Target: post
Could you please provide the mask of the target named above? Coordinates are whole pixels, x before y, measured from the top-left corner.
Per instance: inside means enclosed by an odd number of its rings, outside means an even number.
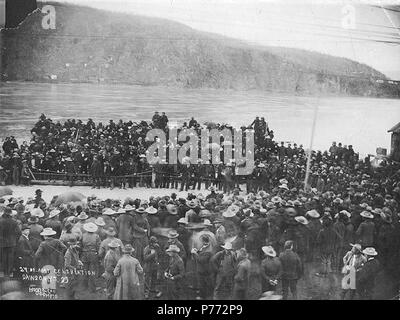
[[[308,187],[308,183],[310,171],[310,167],[312,150],[314,138],[316,123],[318,111],[318,105],[315,105],[314,110],[314,114],[312,128],[311,136],[310,140],[310,144],[307,157],[306,174],[304,182],[304,191],[307,191]]]

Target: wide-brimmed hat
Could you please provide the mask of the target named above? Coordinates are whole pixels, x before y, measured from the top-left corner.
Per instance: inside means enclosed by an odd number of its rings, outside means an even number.
[[[87,214],[85,212],[81,212],[77,217],[77,219],[81,220],[85,220],[89,218]]]
[[[304,225],[307,225],[309,222],[305,217],[301,216],[297,216],[293,218],[295,219],[295,220],[300,223]]]
[[[83,225],[83,229],[88,232],[94,233],[95,232],[98,230],[98,226],[94,223],[92,222],[88,222]]]
[[[285,184],[281,184],[281,186],[280,184],[278,188],[286,190],[289,190],[288,186]]]
[[[348,217],[349,219],[351,217],[351,213],[346,210],[341,210],[339,213],[344,215]]]
[[[145,212],[149,214],[155,214],[157,213],[157,209],[152,206],[149,206],[146,210],[145,208]]]
[[[226,242],[225,244],[221,246],[223,248],[227,250],[232,250],[233,247],[231,242]]]
[[[31,216],[35,216],[39,218],[40,218],[44,217],[44,213],[43,210],[42,210],[39,208],[34,208],[31,212]]]
[[[134,248],[131,246],[133,245],[127,244],[122,248],[122,252],[125,253],[130,253],[134,252]]]
[[[114,240],[112,240],[108,245],[108,247],[112,248],[116,248],[121,246],[120,245],[118,241]]]
[[[103,218],[102,217],[98,217],[95,221],[95,224],[98,226],[105,226],[106,224]]]
[[[185,218],[181,218],[176,222],[179,223],[187,225],[188,223],[188,222]]]
[[[293,205],[296,206],[300,206],[303,204],[298,200],[297,199],[293,201]]]
[[[106,215],[113,215],[117,213],[117,212],[110,208],[108,208],[104,210],[103,214]]]
[[[135,211],[135,207],[131,206],[133,205],[127,204],[124,208],[125,212],[128,212]]]
[[[378,254],[375,249],[376,248],[370,247],[366,248],[362,251],[363,254],[371,256],[376,256]]]
[[[279,182],[282,186],[284,184],[287,185],[288,184],[288,180],[286,179],[280,179]]]
[[[273,202],[269,202],[266,204],[266,208],[269,209],[275,209],[276,207],[274,203]]]
[[[282,199],[280,197],[276,196],[275,196],[270,200],[275,204],[277,204],[282,202]]]
[[[49,236],[56,235],[56,230],[55,232],[52,228],[48,227],[46,228],[44,228],[42,232],[39,234],[42,236]]]
[[[361,216],[365,218],[372,219],[374,218],[373,214],[371,214],[371,213],[367,211],[364,211],[360,213],[360,217]]]
[[[139,214],[142,214],[146,212],[145,208],[144,207],[140,207],[136,209],[135,212]]]
[[[127,212],[126,208],[120,208],[114,213],[119,214],[123,214]]]
[[[32,216],[28,219],[28,223],[33,223],[31,224],[39,222],[39,218],[36,216]]]
[[[265,255],[267,255],[271,257],[276,257],[276,252],[272,246],[263,246],[262,248],[262,252],[263,251]]]
[[[357,244],[350,244],[351,247],[354,247],[360,251],[361,251],[362,247],[361,244],[355,243]]]
[[[310,210],[306,212],[306,216],[308,216],[312,218],[319,218],[320,216],[320,214],[314,209],[312,210]]]
[[[55,209],[51,211],[49,215],[49,218],[52,218],[58,215],[60,215],[58,214],[62,211]]]
[[[230,208],[232,207],[228,207],[227,210],[222,213],[222,216],[228,218],[236,216],[236,212],[235,212]]]
[[[203,225],[206,226],[211,226],[209,227],[213,226],[211,222],[209,221],[211,220],[206,219],[203,221]]]
[[[180,248],[176,245],[175,244],[171,244],[166,251],[167,252],[174,252],[178,253],[180,252]]]
[[[177,238],[179,235],[176,230],[170,230],[168,233],[168,238],[172,239],[173,238]]]

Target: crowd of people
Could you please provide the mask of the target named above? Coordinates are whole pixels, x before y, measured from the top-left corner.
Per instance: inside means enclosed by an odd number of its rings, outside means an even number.
[[[176,188],[183,190],[206,188],[213,186],[225,192],[232,191],[235,186],[245,183],[248,190],[257,191],[261,189],[266,190],[283,176],[288,176],[293,181],[301,181],[305,176],[306,153],[301,145],[282,142],[279,144],[274,141],[274,132],[270,130],[264,118],[257,117],[251,124],[240,128],[245,137],[248,129],[253,130],[255,144],[254,151],[255,167],[252,173],[245,176],[236,174],[238,169],[234,157],[225,160],[224,140],[220,152],[219,162],[211,161],[205,162],[169,164],[167,155],[167,163],[149,164],[145,153],[154,141],[146,141],[146,134],[153,128],[164,130],[168,136],[168,118],[163,112],[161,116],[156,112],[151,122],[124,122],[120,120],[117,124],[111,119],[108,124],[96,123],[90,118],[85,124],[82,120],[69,119],[63,123],[53,121],[42,114],[39,120],[31,131],[32,137],[28,144],[26,140],[19,146],[14,137],[6,137],[3,143],[0,158],[0,185],[13,184],[30,184],[31,180],[65,180],[72,186],[79,180],[91,183],[93,188],[108,187],[112,189],[116,187],[123,188],[135,187]],[[370,165],[369,159],[360,159],[351,146],[343,146],[334,142],[328,152],[312,151],[311,182],[320,190],[341,165],[350,170],[361,165]],[[232,126],[225,124],[206,123],[202,125],[193,118],[188,123],[184,122],[177,131],[189,128],[199,132],[204,128],[221,130],[225,129],[234,130]],[[175,141],[171,144],[181,145],[185,143]],[[199,140],[199,152],[201,152],[201,141]],[[169,142],[165,147],[171,147]]]
[[[169,299],[251,299],[298,298],[298,279],[310,278],[310,272],[323,279],[339,273],[343,277],[341,299],[373,299],[377,275],[384,271],[399,287],[400,239],[400,199],[399,164],[387,159],[377,168],[366,158],[361,160],[352,148],[333,143],[328,152],[311,152],[308,180],[304,183],[307,170],[307,155],[300,145],[277,145],[264,119],[258,119],[252,124],[257,142],[255,151],[256,167],[252,175],[241,178],[235,176],[234,163],[221,166],[221,179],[200,180],[207,175],[196,173],[181,180],[180,190],[189,190],[187,197],[181,198],[175,193],[161,197],[151,196],[147,199],[99,199],[94,195],[79,203],[60,203],[55,196],[49,204],[42,199],[42,190],[36,190],[36,197],[0,199],[0,253],[1,270],[5,276],[23,280],[23,266],[37,270],[50,265],[60,272],[55,278],[66,276],[67,281],[56,281],[54,291],[65,286],[65,297],[69,299],[79,298],[79,288],[87,288],[91,293],[104,288],[107,299],[152,299],[162,297]],[[33,130],[33,140],[16,148],[12,139],[2,146],[6,156],[15,153],[37,168],[38,163],[54,163],[66,157],[66,162],[79,163],[79,172],[89,172],[97,160],[102,163],[133,162],[133,172],[149,169],[141,156],[147,146],[143,139],[149,126],[165,129],[169,121],[164,114],[155,116],[152,123],[111,123],[106,126],[70,120],[61,125],[43,116]],[[156,174],[156,187],[180,187],[169,175],[159,179]],[[194,128],[201,126],[192,118],[187,126]],[[186,166],[199,171],[203,164]],[[202,190],[191,193],[196,188]]]

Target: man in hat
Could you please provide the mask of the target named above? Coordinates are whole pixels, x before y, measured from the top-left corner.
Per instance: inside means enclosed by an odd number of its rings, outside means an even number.
[[[125,212],[124,212],[118,217],[116,221],[118,232],[118,237],[122,242],[124,245],[127,244],[132,244],[133,239],[132,235],[135,221],[134,218],[134,213],[135,209],[134,208],[130,206],[126,206],[125,208]]]
[[[168,249],[170,245],[175,245],[180,249],[179,251],[179,255],[183,261],[185,264],[185,262],[187,258],[187,253],[185,247],[179,240],[179,235],[176,230],[170,230],[168,233],[168,242],[167,242],[165,250],[167,250]]]
[[[233,300],[247,300],[247,293],[249,284],[250,266],[250,261],[248,258],[248,254],[245,248],[241,248],[238,252],[237,257],[237,265],[235,274],[234,278],[233,295]]]
[[[147,219],[144,214],[146,210],[142,207],[140,207],[134,212],[136,213],[133,219],[133,234],[132,232],[133,240],[133,246],[135,250],[135,255],[139,262],[143,264],[143,252],[144,248],[148,245],[148,238],[150,234],[150,226]]]
[[[97,232],[98,228],[94,223],[90,222],[83,225],[85,231],[82,236],[82,261],[86,270],[98,274],[98,266],[99,262],[98,253],[101,241],[99,235],[95,232]],[[89,289],[93,294],[96,290],[95,283],[95,276],[88,274],[85,280]]]
[[[108,250],[109,249],[108,244],[112,242],[112,241],[116,241],[119,245],[119,249],[120,251],[123,247],[123,244],[121,240],[115,237],[116,235],[116,231],[114,227],[113,226],[109,226],[109,227],[105,229],[106,238],[101,242],[99,249],[99,259],[102,261],[104,258]]]
[[[55,232],[56,230],[56,237],[59,238],[61,234],[62,228],[62,224],[60,220],[59,221],[59,216],[60,210],[56,209],[55,209],[51,211],[47,220],[45,224],[45,228],[46,227],[52,228]]]
[[[214,296],[214,300],[225,300],[230,298],[233,287],[233,279],[235,272],[236,262],[236,258],[233,252],[232,243],[227,242],[222,246],[223,250],[218,252],[212,257],[210,261],[211,265],[215,278]]]
[[[282,268],[280,260],[277,256],[276,252],[272,246],[262,246],[262,250],[265,256],[261,263],[261,272],[263,280],[262,287],[262,292],[271,291],[275,291],[278,284],[279,279],[281,278]]]
[[[357,278],[357,283],[356,285],[358,294],[362,300],[372,300],[374,291],[375,284],[375,280],[378,274],[381,269],[381,265],[376,257],[378,254],[373,247],[367,247],[362,252],[366,257],[366,261],[359,272]]]
[[[354,299],[356,292],[356,286],[357,274],[361,269],[367,259],[362,253],[361,248],[362,248],[360,244],[351,244],[351,250],[347,252],[343,258],[343,266],[342,273],[344,274],[344,278],[342,281],[342,290],[341,297],[343,301],[349,291],[350,294],[350,300]],[[354,279],[347,279],[351,277],[354,277]]]
[[[167,269],[164,274],[167,281],[167,300],[179,300],[183,298],[183,291],[184,287],[183,283],[185,275],[184,265],[183,261],[179,255],[181,249],[177,245],[173,244],[168,247],[166,252],[169,257],[169,264]]]
[[[72,300],[76,299],[75,294],[77,293],[79,286],[79,279],[77,274],[77,270],[82,268],[83,264],[79,258],[79,254],[78,250],[79,246],[76,238],[70,238],[67,243],[68,247],[66,252],[64,256],[64,267],[65,273],[68,278],[68,281],[66,285],[66,293],[67,299]]]
[[[29,240],[33,251],[36,252],[42,240],[42,238],[40,234],[43,230],[43,226],[39,224],[39,218],[36,216],[30,216],[28,220],[28,224],[30,229],[29,236]]]
[[[362,246],[367,247],[371,246],[374,244],[375,224],[373,221],[374,216],[373,215],[373,214],[368,211],[364,211],[360,213],[360,215],[363,219],[363,221],[359,226],[356,232],[356,234]]]
[[[43,191],[39,189],[38,188],[35,192],[35,199],[34,197],[35,208],[41,208],[42,210],[46,208],[47,206],[45,201],[42,197],[42,193]]]
[[[0,264],[1,268],[0,269],[4,274],[5,278],[11,275],[13,270],[15,249],[16,249],[18,241],[21,235],[21,232],[17,222],[12,218],[12,208],[6,207],[3,212],[3,214],[0,218]]]
[[[117,277],[117,282],[115,291],[114,296],[114,300],[138,300],[142,299],[142,296],[140,288],[140,281],[139,276],[143,274],[143,269],[139,261],[131,255],[134,253],[134,248],[130,244],[126,244],[122,250],[123,255],[119,260],[114,270],[114,276]]]
[[[116,240],[120,239],[114,239],[107,244],[108,250],[104,258],[104,270],[105,270],[103,275],[106,281],[106,295],[108,300],[112,300],[114,296],[115,292],[116,282],[116,278],[114,275],[114,270],[118,262],[121,257],[121,250],[122,242]]]
[[[34,267],[34,251],[33,251],[29,241],[29,232],[30,230],[28,225],[22,225],[21,230],[22,234],[19,239],[18,241],[16,253],[17,262],[17,266],[15,267],[25,267],[29,268]]]
[[[35,257],[39,268],[48,265],[54,266],[55,269],[61,269],[63,265],[63,261],[64,253],[67,248],[59,239],[55,239],[56,232],[50,228],[44,228],[40,234],[44,239],[40,244],[35,254]]]
[[[212,249],[210,245],[210,238],[206,235],[202,235],[200,238],[202,245],[199,249],[195,248],[191,250],[192,255],[196,264],[196,274],[198,278],[199,292],[199,297],[197,298],[204,299],[208,299],[212,292],[212,278],[211,276],[212,272],[211,268],[210,261],[212,257]]]
[[[160,262],[159,264],[160,256],[160,247],[157,239],[155,236],[151,236],[149,241],[149,245],[145,247],[143,252],[144,258],[145,287],[145,298],[148,299],[151,293],[156,293],[155,297],[159,298],[162,294],[161,291],[156,289],[156,283],[158,278],[158,274],[160,270]]]
[[[282,283],[283,299],[287,300],[290,288],[294,300],[298,299],[297,298],[297,281],[303,275],[302,264],[300,258],[293,250],[293,241],[289,240],[284,243],[284,250],[279,256],[280,261],[282,266]]]

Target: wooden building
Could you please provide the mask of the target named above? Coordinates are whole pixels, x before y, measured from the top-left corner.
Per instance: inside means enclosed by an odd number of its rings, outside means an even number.
[[[394,159],[392,160],[399,161],[400,163],[400,121],[399,123],[389,130],[387,131],[390,133],[392,133],[391,142],[391,149],[390,156]]]

